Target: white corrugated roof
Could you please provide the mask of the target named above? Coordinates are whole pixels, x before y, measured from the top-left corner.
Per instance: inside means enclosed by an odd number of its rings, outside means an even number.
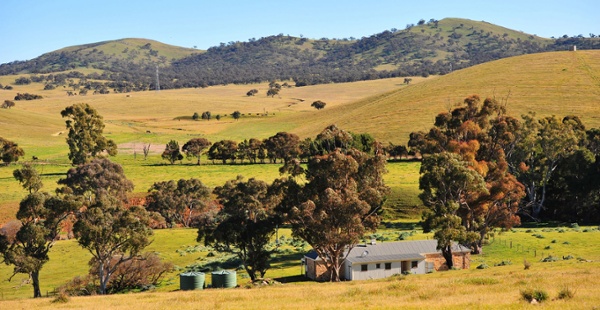
[[[437,240],[419,240],[415,241],[402,241],[378,243],[374,245],[370,244],[360,244],[356,246],[351,250],[346,259],[351,262],[359,262],[364,263],[369,262],[411,260],[417,260],[424,259],[424,254],[442,253],[437,248]],[[454,242],[452,249],[453,252],[469,252],[471,250]],[[315,259],[319,259],[314,251],[310,251],[306,256]]]

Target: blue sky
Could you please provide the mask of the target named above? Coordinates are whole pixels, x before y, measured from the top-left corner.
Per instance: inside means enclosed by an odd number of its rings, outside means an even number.
[[[367,36],[394,28],[403,29],[407,24],[416,23],[421,19],[456,17],[485,21],[512,29],[545,37],[582,34],[587,37],[591,33],[600,34],[600,0],[578,0],[560,1],[550,0],[456,1],[382,0],[373,1],[359,0],[329,1],[325,0],[277,1],[256,0],[252,1],[202,0],[193,1],[115,0],[98,1],[74,0],[1,0],[0,5],[0,64],[16,60],[28,60],[63,47],[124,38],[147,38],[173,45],[203,49],[232,41],[246,41],[251,38],[259,38],[280,33],[311,38],[343,38]]]

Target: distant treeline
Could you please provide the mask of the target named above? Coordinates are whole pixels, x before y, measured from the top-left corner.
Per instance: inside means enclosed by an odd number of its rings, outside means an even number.
[[[286,162],[297,160],[304,162],[316,156],[321,156],[330,152],[337,148],[344,149],[354,148],[371,155],[377,149],[375,140],[370,134],[356,134],[341,130],[332,124],[314,139],[308,138],[302,140],[295,134],[284,132],[280,132],[266,139],[261,140],[254,138],[246,139],[239,143],[232,140],[221,140],[213,143],[203,138],[194,138],[184,144],[180,151],[187,155],[188,159],[197,158],[200,165],[199,158],[206,152],[207,158],[214,163],[219,161],[223,164],[248,163],[252,164]],[[162,156],[165,160],[170,160],[172,164],[177,160],[181,160],[184,156],[179,156],[180,150],[177,141],[172,141],[167,144]],[[399,158],[408,156],[409,152],[405,146],[391,144],[386,147],[380,147],[390,158]]]

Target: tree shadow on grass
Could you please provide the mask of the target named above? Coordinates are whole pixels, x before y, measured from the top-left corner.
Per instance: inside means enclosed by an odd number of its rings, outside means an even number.
[[[273,279],[281,283],[291,283],[304,282],[308,282],[313,281],[304,275],[296,275],[292,276],[288,276],[276,278]]]

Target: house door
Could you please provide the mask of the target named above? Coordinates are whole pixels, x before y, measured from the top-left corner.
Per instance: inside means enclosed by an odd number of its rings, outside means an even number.
[[[402,261],[401,264],[401,273],[409,272],[410,270],[410,261]]]

